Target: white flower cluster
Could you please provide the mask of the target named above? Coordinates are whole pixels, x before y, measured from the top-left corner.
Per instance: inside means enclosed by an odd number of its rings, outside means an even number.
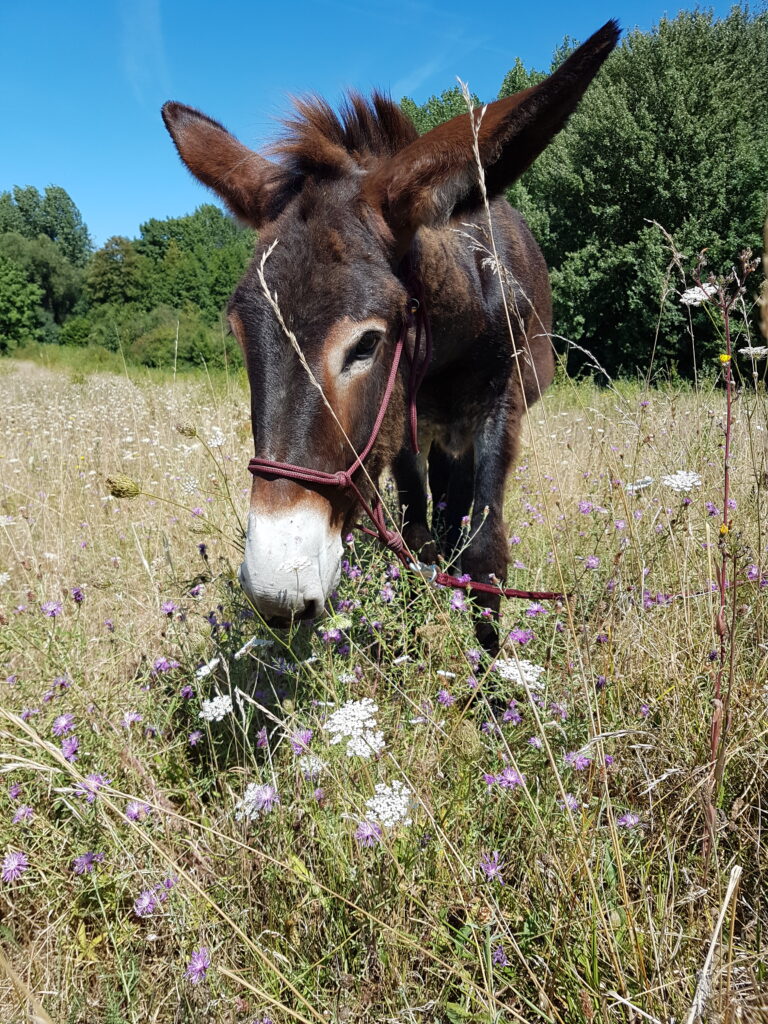
[[[653,477],[647,476],[636,481],[626,484],[625,487],[626,492],[631,494],[640,492],[650,486],[653,482]]]
[[[216,448],[223,447],[226,441],[225,435],[223,433],[217,426],[211,432],[207,440],[207,443],[210,448]]]
[[[235,806],[235,819],[238,821],[246,818],[251,821],[271,811],[274,805],[281,802],[277,790],[270,784],[261,784],[249,783],[242,798]]]
[[[232,698],[227,695],[219,695],[215,697],[201,702],[201,709],[199,713],[199,718],[209,722],[216,722],[220,721],[233,710]]]
[[[691,306],[699,306],[717,292],[717,288],[711,284],[704,284],[706,285],[692,287],[683,292],[680,297],[680,303]]]
[[[375,796],[366,801],[367,814],[366,819],[377,823],[383,828],[392,828],[398,824],[411,825],[412,791],[402,782],[396,780],[389,785],[381,782],[375,786]]]
[[[375,715],[379,708],[370,697],[357,701],[349,701],[331,715],[322,727],[332,734],[331,745],[347,740],[346,756],[358,756],[366,758],[381,752],[386,746],[382,732],[378,730]]]
[[[701,486],[701,477],[697,472],[679,470],[675,473],[661,477],[662,483],[678,493],[689,492],[693,486]]]
[[[540,677],[545,671],[544,667],[536,665],[525,659],[513,659],[497,658],[494,663],[494,667],[498,674],[506,681],[521,685],[526,685],[534,689],[542,688],[539,682]]]
[[[738,349],[739,353],[755,360],[760,360],[768,358],[768,346],[749,346]]]
[[[318,778],[327,766],[325,761],[312,753],[299,756],[298,760],[298,764],[304,778],[308,780],[313,780]]]

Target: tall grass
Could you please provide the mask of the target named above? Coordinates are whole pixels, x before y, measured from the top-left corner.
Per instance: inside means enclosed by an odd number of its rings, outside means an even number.
[[[0,552],[3,676],[0,823],[7,881],[0,882],[2,1021],[108,1022],[255,1021],[579,1021],[762,1020],[766,1011],[764,798],[766,790],[765,396],[760,381],[737,392],[731,421],[731,539],[737,582],[729,627],[734,669],[714,822],[708,825],[712,699],[719,661],[718,617],[724,397],[714,378],[697,388],[560,382],[530,414],[507,508],[515,587],[565,589],[575,595],[563,608],[505,604],[503,659],[493,667],[477,659],[468,599],[403,577],[378,545],[350,537],[333,617],[310,630],[273,634],[253,616],[236,584],[250,447],[246,392],[237,380],[72,373],[10,361],[3,366]],[[375,723],[350,755],[328,726],[346,701],[373,700]],[[681,469],[701,476],[686,492],[663,481]]]

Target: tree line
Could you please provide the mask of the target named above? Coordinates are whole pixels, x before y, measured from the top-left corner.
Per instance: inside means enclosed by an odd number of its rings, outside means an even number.
[[[759,251],[768,201],[768,15],[736,6],[723,20],[699,10],[663,20],[651,32],[630,31],[606,63],[567,126],[506,196],[526,216],[550,266],[554,296],[556,333],[577,344],[557,343],[570,354],[572,370],[586,360],[585,348],[611,373],[646,371],[652,357],[656,368],[688,375],[694,366],[689,316],[693,315],[698,361],[719,351],[717,328],[704,310],[681,306],[677,296],[684,286],[681,268],[692,268],[703,248],[712,271],[728,270],[744,247]],[[212,205],[204,205],[187,217],[148,220],[134,239],[117,236],[95,251],[78,208],[62,188],[16,187],[0,195],[0,352],[30,340],[121,348],[128,357],[147,364],[220,362],[231,347],[222,325],[221,313],[251,254],[255,236]],[[401,106],[421,133],[467,109],[459,88],[452,88],[420,105],[405,97]],[[549,69],[526,68],[518,58],[500,85],[500,99],[539,82],[568,56],[577,43],[567,37],[555,52]]]

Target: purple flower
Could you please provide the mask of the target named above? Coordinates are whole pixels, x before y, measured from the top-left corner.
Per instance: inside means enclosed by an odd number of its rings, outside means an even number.
[[[450,604],[451,609],[458,612],[467,612],[466,595],[462,590],[456,589],[453,592]]]
[[[144,890],[136,899],[133,906],[134,912],[138,917],[149,917],[157,910],[161,902],[158,898],[154,890]]]
[[[558,718],[562,721],[566,721],[568,718],[568,711],[565,705],[561,703],[554,702],[549,705],[549,709],[552,716]]]
[[[8,791],[9,798],[16,801],[21,794],[22,790],[21,785],[17,782],[15,782],[10,784]]]
[[[58,601],[48,601],[41,604],[41,610],[44,615],[48,617],[54,618],[58,616],[62,613],[63,607],[62,603]]]
[[[193,730],[188,737],[188,742],[190,746],[194,747],[203,737],[203,732],[199,730]]]
[[[502,946],[498,946],[493,950],[491,959],[494,964],[501,967],[505,967],[509,966],[509,961]]]
[[[198,984],[205,978],[207,970],[211,967],[211,961],[208,949],[206,947],[203,947],[193,952],[185,972],[186,978],[193,984]]]
[[[164,673],[180,667],[179,661],[162,656],[156,659],[153,664],[153,668],[156,673]]]
[[[517,701],[514,700],[510,700],[509,704],[502,717],[502,721],[506,723],[511,722],[515,724],[520,724],[522,721],[522,717],[517,707]]]
[[[76,604],[81,604],[84,600],[84,594],[81,587],[77,586],[72,588],[70,592],[72,597]]]
[[[508,633],[508,641],[524,645],[534,639],[535,635],[532,629],[515,628]]]
[[[61,745],[61,753],[68,762],[73,763],[77,760],[77,754],[79,747],[79,740],[74,734],[63,738]]]
[[[104,786],[109,784],[109,780],[101,773],[91,773],[84,778],[82,783],[78,783],[74,788],[77,795],[85,799],[88,804],[93,803],[99,790]]]
[[[759,567],[755,564],[750,564],[746,569],[746,577],[749,581],[754,582],[758,580],[759,576]]]
[[[172,617],[178,607],[172,600],[167,600],[161,604],[161,612],[168,617]]]
[[[493,851],[493,853],[481,855],[478,865],[489,881],[498,881],[500,885],[504,885],[504,881],[502,876],[502,872],[504,865],[500,859],[498,851]]]
[[[381,841],[382,833],[382,828],[377,822],[366,820],[361,820],[358,825],[354,835],[360,846],[365,847],[372,847],[376,845]]]
[[[392,602],[395,596],[395,591],[391,584],[387,583],[380,589],[380,598],[383,602],[388,604]]]
[[[57,737],[66,735],[74,729],[74,715],[67,713],[56,716],[52,725],[52,734]]]
[[[7,883],[11,883],[17,880],[29,867],[29,863],[27,855],[21,851],[11,851],[5,855],[2,863],[1,874],[2,880]]]
[[[34,811],[32,807],[28,805],[20,805],[17,809],[12,819],[12,824],[17,824],[26,821],[32,820],[34,816]]]
[[[579,809],[580,804],[577,798],[573,795],[569,793],[566,793],[563,801],[558,801],[559,806],[565,811],[566,808],[573,812]]]
[[[299,755],[305,752],[309,748],[313,735],[313,730],[307,728],[295,731],[290,737],[289,741],[294,754]]]
[[[641,717],[646,718],[650,715],[650,709],[648,705],[644,703],[640,708],[640,713]]]
[[[186,684],[180,688],[179,692],[179,696],[184,699],[191,699],[194,695],[194,689],[190,684]]]
[[[591,765],[591,760],[589,757],[582,753],[574,751],[566,754],[564,758],[565,763],[577,771],[585,770]]]
[[[267,730],[266,726],[260,729],[257,734],[256,739],[256,744],[255,744],[257,748],[264,748],[268,746],[268,741]]]
[[[583,514],[590,514],[594,507],[592,503],[586,500],[580,500],[578,507],[579,512]]]
[[[104,620],[104,625],[108,632],[114,633],[115,629],[114,622],[110,619]]]
[[[476,669],[480,663],[482,655],[481,651],[473,648],[466,651],[465,656],[471,668]]]
[[[437,695],[437,701],[441,706],[448,707],[452,705],[456,702],[456,698],[446,689],[440,689]]]
[[[72,862],[72,871],[77,875],[82,875],[91,873],[97,863],[101,863],[106,855],[102,852],[87,852],[74,858]]]
[[[617,819],[617,824],[621,827],[629,829],[638,825],[640,820],[639,815],[631,812],[628,812]]]
[[[129,729],[132,724],[140,723],[143,719],[142,715],[136,711],[132,710],[127,712],[123,717],[121,724],[124,729]]]
[[[151,808],[146,804],[136,800],[131,800],[126,806],[125,815],[128,820],[139,822],[144,820],[151,812]]]
[[[533,617],[547,614],[547,610],[541,603],[533,603],[526,609],[525,614],[529,617]]]
[[[23,721],[28,721],[32,716],[40,713],[39,709],[29,708],[28,707],[21,710],[20,716]]]
[[[497,784],[503,788],[513,789],[519,786],[525,786],[526,777],[510,766],[506,766],[496,778]]]
[[[543,745],[542,741],[539,737],[535,736],[531,736],[528,740],[528,744],[537,749],[542,749]]]
[[[596,569],[600,564],[600,560],[598,556],[594,555],[591,555],[584,559],[585,568],[590,569]]]

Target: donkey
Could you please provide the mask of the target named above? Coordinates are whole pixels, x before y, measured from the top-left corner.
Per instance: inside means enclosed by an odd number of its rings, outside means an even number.
[[[166,102],[161,113],[181,158],[191,173],[220,196],[234,215],[260,232],[256,255],[230,300],[227,317],[244,355],[250,385],[253,434],[256,454],[241,583],[257,611],[277,624],[319,616],[339,576],[342,540],[386,469],[393,474],[404,518],[402,538],[408,550],[425,561],[454,556],[462,537],[462,522],[471,511],[469,541],[460,552],[460,568],[475,581],[498,584],[506,578],[508,546],[503,516],[505,481],[516,452],[523,414],[550,384],[555,370],[551,339],[551,296],[546,261],[522,217],[502,196],[564,125],[619,37],[618,23],[609,21],[540,84],[444,123],[420,137],[396,103],[376,92],[369,101],[350,93],[337,114],[320,98],[301,100],[270,160],[245,147],[219,123],[183,104]],[[414,297],[430,319],[433,344],[414,404],[418,415],[418,455],[408,436],[408,364],[415,362]],[[499,593],[480,594],[483,613],[477,622],[477,637],[491,654],[498,652]],[[428,524],[427,486],[442,515],[442,536],[436,539]]]

